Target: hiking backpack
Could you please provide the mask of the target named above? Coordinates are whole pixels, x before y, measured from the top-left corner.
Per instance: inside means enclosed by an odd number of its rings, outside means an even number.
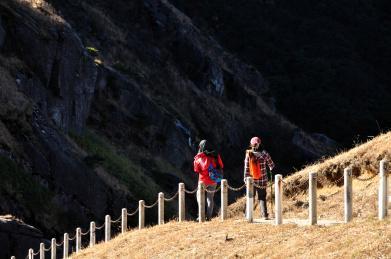
[[[260,164],[258,160],[252,153],[252,152],[248,150],[247,153],[249,157],[249,170],[251,177],[253,177],[254,180],[256,180],[260,179],[261,175],[261,171]]]
[[[212,162],[210,162],[208,169],[208,173],[211,180],[217,183],[220,183],[223,178],[223,174],[221,169],[218,163],[218,161],[215,161],[216,165],[216,167],[214,167]]]

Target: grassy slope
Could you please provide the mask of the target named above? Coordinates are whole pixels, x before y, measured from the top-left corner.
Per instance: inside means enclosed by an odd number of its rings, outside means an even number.
[[[133,258],[156,257],[160,258],[175,257],[273,257],[360,257],[375,257],[390,258],[391,252],[391,223],[390,218],[381,222],[376,219],[377,207],[377,188],[378,178],[364,182],[353,180],[353,210],[354,220],[348,224],[335,225],[330,227],[314,226],[301,227],[294,225],[286,225],[278,226],[254,224],[249,224],[243,221],[243,198],[230,206],[231,219],[223,223],[216,219],[211,222],[200,224],[192,222],[181,223],[171,222],[163,226],[158,226],[139,231],[135,230],[116,238],[109,243],[85,250],[75,258]],[[376,138],[371,141],[323,162],[306,168],[286,179],[288,187],[299,182],[304,182],[308,171],[314,170],[324,174],[331,172],[338,174],[351,161],[355,161],[355,165],[360,167],[365,175],[376,173],[379,158],[390,156],[391,133],[387,133]],[[318,195],[318,210],[319,218],[343,220],[343,191],[341,186],[334,185],[325,178],[329,185],[319,186]],[[288,192],[284,202],[284,218],[307,218],[307,195],[304,191],[294,193]]]
[[[391,132],[387,133],[383,134],[346,152],[343,152],[336,156],[316,163],[312,165],[308,166],[286,178],[285,180],[288,184],[285,188],[285,192],[289,197],[297,191],[297,189],[293,187],[299,185],[299,189],[305,190],[309,172],[318,172],[318,179],[324,183],[324,185],[331,185],[343,175],[344,167],[352,166],[354,176],[360,176],[364,177],[369,175],[378,174],[380,160],[384,158],[390,161],[391,159]],[[320,183],[317,187],[323,187]]]
[[[142,258],[151,257],[163,258],[174,257],[189,258],[216,257],[277,257],[315,257],[319,256],[326,257],[366,256],[381,257],[391,253],[391,239],[390,220],[380,222],[374,219],[363,222],[355,222],[345,225],[339,225],[327,228],[318,226],[306,227],[297,227],[293,225],[285,225],[277,227],[269,225],[249,224],[242,221],[230,220],[226,222],[213,221],[204,224],[190,223],[172,223],[140,231],[132,231],[125,235],[121,235],[109,243],[100,245],[93,249],[88,249],[78,256],[72,258]]]

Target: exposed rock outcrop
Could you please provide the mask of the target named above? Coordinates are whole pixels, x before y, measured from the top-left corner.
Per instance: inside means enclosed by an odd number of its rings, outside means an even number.
[[[17,258],[25,258],[27,254],[28,249],[31,248],[38,249],[40,242],[48,242],[45,240],[42,232],[32,226],[28,225],[21,221],[16,219],[11,216],[0,216],[0,258],[9,258],[13,255]],[[11,255],[11,251],[13,252]],[[45,245],[48,246],[48,244]]]

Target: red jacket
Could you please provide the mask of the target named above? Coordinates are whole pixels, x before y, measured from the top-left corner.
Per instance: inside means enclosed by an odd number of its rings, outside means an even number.
[[[218,163],[220,168],[223,169],[223,163],[221,159],[220,155],[218,155],[217,160],[213,157],[211,156],[207,156],[207,155],[203,153],[198,153],[194,158],[194,171],[199,174],[199,182],[201,182],[205,184],[206,185],[215,185],[216,183],[212,180],[210,179],[208,171],[208,168],[211,162],[214,168],[216,168],[217,164],[215,163]]]

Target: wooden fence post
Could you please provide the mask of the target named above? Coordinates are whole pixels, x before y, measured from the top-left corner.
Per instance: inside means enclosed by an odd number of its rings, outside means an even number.
[[[253,184],[254,182],[252,177],[247,177],[246,180],[246,218],[248,222],[253,222],[253,217],[254,199],[254,186]]]
[[[352,170],[350,167],[344,169],[344,219],[345,223],[346,223],[352,220]]]
[[[221,219],[223,222],[226,218],[227,220],[227,215],[228,197],[228,184],[226,179],[222,179],[221,182]]]
[[[127,230],[127,209],[125,208],[124,207],[121,211],[121,232],[122,234],[126,232]]]
[[[179,183],[178,188],[178,204],[179,210],[178,208],[179,218],[179,222],[185,221],[185,184],[183,183]]]
[[[316,172],[313,172],[309,173],[309,221],[310,225],[314,225],[317,224],[317,174]]]
[[[111,219],[110,215],[106,215],[105,218],[105,242],[109,242],[111,237]]]
[[[40,243],[40,251],[39,249],[40,253],[39,251],[40,259],[45,259],[45,244],[44,243]]]
[[[68,258],[69,248],[69,237],[68,233],[64,233],[63,246],[63,258],[66,259]]]
[[[56,255],[57,257],[56,253],[57,249],[56,240],[57,239],[53,238],[51,240],[51,259],[56,259]]]
[[[200,223],[205,221],[205,185],[201,182],[199,182],[198,185],[197,195],[198,199],[198,220]]]
[[[378,205],[378,214],[379,220],[381,220],[385,219],[388,213],[388,193],[387,195],[388,189],[388,172],[387,161],[384,159],[380,161],[379,184]]]
[[[278,174],[276,175],[275,176],[275,224],[278,225],[282,224],[282,175]]]
[[[144,200],[140,200],[139,203],[139,229],[143,229],[145,225],[145,202]]]
[[[96,226],[94,221],[93,221],[91,222],[90,223],[90,247],[94,246],[96,242]]]
[[[158,225],[160,225],[164,224],[164,193],[162,192],[161,191],[158,195]]]
[[[76,231],[76,253],[79,253],[81,249],[81,228],[77,228]]]

